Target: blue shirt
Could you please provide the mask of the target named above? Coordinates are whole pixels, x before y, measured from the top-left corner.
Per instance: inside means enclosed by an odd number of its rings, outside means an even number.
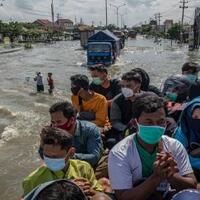
[[[77,120],[77,124],[75,133],[74,138],[73,145],[76,149],[76,153],[74,158],[77,159],[86,161],[92,165],[92,166],[96,166],[103,152],[103,143],[101,137],[100,131],[98,127],[94,124],[87,121],[83,121]]]
[[[174,137],[175,138],[181,142],[186,149],[186,151],[189,147],[188,141],[186,136],[185,135],[182,131],[180,127],[178,127],[175,132]],[[190,162],[193,168],[198,169],[200,170],[200,158],[196,158],[191,156],[190,154],[189,156]]]

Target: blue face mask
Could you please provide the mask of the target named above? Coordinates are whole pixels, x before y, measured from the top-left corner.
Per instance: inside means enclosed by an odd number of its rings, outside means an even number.
[[[51,158],[44,156],[44,161],[46,165],[49,169],[53,171],[57,171],[61,170],[65,168],[66,164],[65,158],[55,159],[56,158]]]
[[[147,126],[138,124],[138,128],[139,130],[138,134],[139,136],[145,143],[150,144],[155,144],[159,142],[161,138],[165,131],[165,128],[164,127],[156,126]]]
[[[198,78],[198,76],[193,74],[190,74],[186,75],[186,76],[188,80],[191,84],[195,84]]]
[[[176,93],[170,92],[166,92],[166,97],[170,100],[174,102],[176,102],[178,95]]]

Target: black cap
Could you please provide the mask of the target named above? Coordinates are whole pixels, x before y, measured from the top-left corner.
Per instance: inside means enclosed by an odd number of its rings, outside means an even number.
[[[186,71],[193,70],[194,74],[196,72],[199,72],[200,70],[200,65],[196,63],[192,62],[187,62],[183,64],[182,68],[182,72]]]
[[[99,72],[103,72],[107,74],[108,72],[106,66],[102,64],[96,64],[98,65],[93,65],[88,67],[89,70],[94,71],[95,70]]]

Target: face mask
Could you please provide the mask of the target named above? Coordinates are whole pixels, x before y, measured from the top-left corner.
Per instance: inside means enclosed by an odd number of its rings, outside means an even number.
[[[59,128],[66,131],[72,130],[71,129],[73,125],[74,124],[69,124],[68,120],[65,124],[57,126],[57,128]]]
[[[198,78],[198,76],[197,75],[190,74],[186,75],[186,76],[188,80],[191,84],[195,84]]]
[[[174,102],[176,102],[178,95],[176,93],[170,92],[166,92],[166,97],[170,100]]]
[[[80,91],[81,87],[77,86],[75,86],[71,88],[71,91],[73,95],[77,96],[79,91]]]
[[[65,158],[64,158],[59,159],[51,158],[44,156],[44,161],[46,165],[50,170],[54,171],[58,171],[63,169],[66,165]]]
[[[124,87],[123,89],[122,87],[122,93],[126,99],[127,98],[132,97],[134,94],[133,90],[129,88]]]
[[[150,144],[155,144],[159,142],[161,138],[165,131],[165,128],[164,127],[156,126],[146,126],[138,124],[138,128],[139,130],[138,134],[139,136],[145,143]]]
[[[96,85],[100,85],[104,82],[98,77],[94,77],[92,82]]]

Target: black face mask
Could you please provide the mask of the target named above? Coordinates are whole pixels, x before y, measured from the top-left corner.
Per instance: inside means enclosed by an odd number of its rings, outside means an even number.
[[[81,87],[77,86],[75,86],[71,88],[71,91],[73,95],[77,96],[78,92],[80,91]]]

